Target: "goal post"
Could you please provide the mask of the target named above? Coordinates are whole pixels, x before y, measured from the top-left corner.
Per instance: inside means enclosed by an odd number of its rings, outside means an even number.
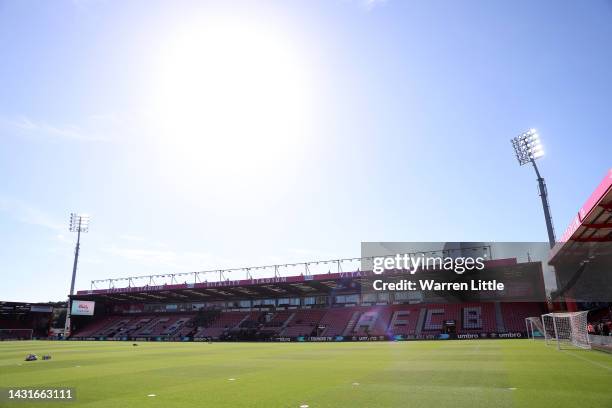
[[[545,339],[545,331],[543,326],[541,317],[529,317],[525,319],[525,323],[527,331],[527,337],[533,340],[538,339]]]
[[[33,329],[4,329],[0,328],[0,341],[5,340],[32,340],[33,333]]]
[[[585,349],[591,349],[587,328],[587,317],[588,311],[583,311],[579,312],[550,313],[542,315],[542,324],[546,345],[555,344],[559,350],[565,347],[575,347]]]

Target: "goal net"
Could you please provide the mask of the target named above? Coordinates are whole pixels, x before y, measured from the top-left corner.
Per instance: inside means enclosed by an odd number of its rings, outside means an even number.
[[[525,321],[527,332],[527,337],[533,339],[545,339],[545,332],[542,321],[541,317],[527,317]]]
[[[588,311],[580,312],[551,313],[542,315],[542,323],[546,344],[547,345],[556,343],[558,349],[565,347],[576,347],[586,349],[591,348],[588,336],[587,325],[587,317]]]
[[[5,340],[31,340],[33,331],[32,329],[0,329],[0,341]]]

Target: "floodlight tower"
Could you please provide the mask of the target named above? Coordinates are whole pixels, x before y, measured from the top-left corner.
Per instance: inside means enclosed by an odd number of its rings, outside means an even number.
[[[64,338],[68,338],[71,331],[71,297],[74,293],[74,288],[77,268],[80,246],[80,239],[81,233],[87,233],[89,227],[90,215],[71,213],[69,230],[72,232],[77,232],[77,240],[75,248],[75,252],[71,282],[70,295],[67,305],[67,310],[64,334]]]
[[[511,142],[514,148],[517,159],[521,166],[531,162],[536,173],[546,223],[550,247],[554,247],[556,240],[548,200],[546,184],[540,173],[535,161],[544,155],[537,131],[533,128],[511,139]]]

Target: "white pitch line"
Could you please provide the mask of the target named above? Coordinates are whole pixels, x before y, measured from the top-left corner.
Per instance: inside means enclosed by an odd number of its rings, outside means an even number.
[[[588,362],[596,366],[612,371],[612,367],[611,367],[607,365],[596,362],[581,356],[577,355],[566,350],[560,350],[563,352],[581,360]]]
[[[156,397],[156,394],[149,394],[146,396],[151,397]]]

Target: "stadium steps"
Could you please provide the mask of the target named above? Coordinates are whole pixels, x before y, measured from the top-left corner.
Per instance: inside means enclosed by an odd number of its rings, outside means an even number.
[[[379,311],[371,309],[369,310],[365,310],[360,316],[351,334],[358,336],[363,336],[367,335],[374,334],[379,316]]]
[[[413,335],[415,334],[418,315],[418,309],[408,309],[396,308],[392,313],[386,332],[392,335]]]
[[[293,317],[282,333],[283,336],[293,337],[297,336],[310,335],[320,323],[326,312],[325,310],[315,309],[303,309],[295,312]]]
[[[135,335],[145,335],[150,332],[153,327],[158,323],[160,319],[163,319],[161,317],[157,317],[150,320],[150,321],[135,332]]]
[[[291,313],[291,314],[283,324],[282,327],[281,332],[282,332],[286,329],[289,324],[294,318],[296,314],[295,312],[293,313]]]
[[[352,335],[359,336],[380,336],[386,334],[392,316],[393,308],[386,306],[374,306],[363,311],[353,331]]]
[[[190,323],[194,319],[191,319],[181,327],[178,331],[173,334],[172,338],[180,339],[183,337],[187,336],[191,333],[196,331],[195,327],[190,325]]]
[[[383,307],[380,311],[379,309],[378,317],[375,323],[374,330],[371,334],[376,335],[385,335],[389,332],[387,330],[390,323],[393,312],[393,307]]]
[[[127,336],[131,335],[145,325],[149,323],[152,319],[153,318],[141,318],[128,325],[125,329],[125,331],[121,333],[122,335]]]
[[[138,336],[151,336],[156,335],[155,332],[160,329],[157,327],[171,320],[167,317],[161,317],[152,322],[145,328],[144,328],[135,334]]]
[[[284,336],[286,331],[288,330],[290,322],[294,319],[295,313],[292,313],[289,317],[283,324],[279,332],[280,337],[281,336]]]
[[[113,337],[120,329],[129,323],[130,319],[122,319],[102,330],[98,335],[101,336]]]
[[[495,304],[495,311],[496,325],[497,329],[501,332],[506,332],[501,304],[497,301]]]
[[[249,319],[250,313],[248,312],[221,312],[218,317],[211,322],[207,327],[199,328],[194,337],[218,337],[225,332],[237,327]]]
[[[456,322],[456,334],[470,333],[525,332],[525,317],[538,316],[543,312],[543,305],[523,302],[501,303],[481,303],[473,302],[456,304],[427,303],[303,309],[279,310],[275,312],[265,311],[237,311],[219,312],[206,321],[207,327],[196,325],[201,322],[200,315],[178,314],[156,316],[151,314],[103,316],[76,330],[73,337],[79,338],[92,337],[106,337],[110,338],[167,336],[173,338],[196,334],[194,337],[217,337],[233,329],[236,338],[256,339],[257,335],[294,337],[312,335],[324,336],[403,335],[428,336],[440,334],[445,321],[452,320]],[[432,316],[428,330],[424,329],[428,311],[435,310],[441,312]],[[262,318],[267,315],[268,321],[264,323]],[[393,318],[400,312],[398,319]]]
[[[319,321],[318,326],[323,329],[320,335],[325,336],[337,336],[342,334],[352,316],[353,310],[349,308],[334,308],[330,309],[325,309],[325,312],[323,316]]]
[[[236,326],[236,327],[240,327],[246,320],[248,320],[251,315],[251,313],[247,313],[242,319]]]
[[[100,335],[97,333],[104,330],[117,322],[117,317],[108,317],[104,319],[94,322],[90,324],[84,328],[78,330],[74,333],[72,337],[94,337]]]
[[[184,316],[186,317],[182,317],[177,320],[170,326],[161,333],[163,335],[173,336],[174,335],[188,322],[194,317],[192,316]]]
[[[343,332],[342,336],[346,336],[350,335],[353,330],[354,330],[355,326],[359,320],[361,313],[360,311],[354,311],[346,327]]]
[[[287,322],[291,319],[295,312],[285,310],[281,310],[273,314],[271,318],[264,325],[259,331],[259,334],[263,336],[269,336],[278,335],[286,326]]]
[[[427,308],[421,308],[420,310],[418,319],[415,331],[417,335],[420,335],[424,326],[425,321],[427,313]]]
[[[168,336],[168,330],[170,330],[177,321],[181,319],[181,317],[179,316],[169,316],[164,322],[160,322],[160,324],[156,325],[151,334],[151,336]]]

